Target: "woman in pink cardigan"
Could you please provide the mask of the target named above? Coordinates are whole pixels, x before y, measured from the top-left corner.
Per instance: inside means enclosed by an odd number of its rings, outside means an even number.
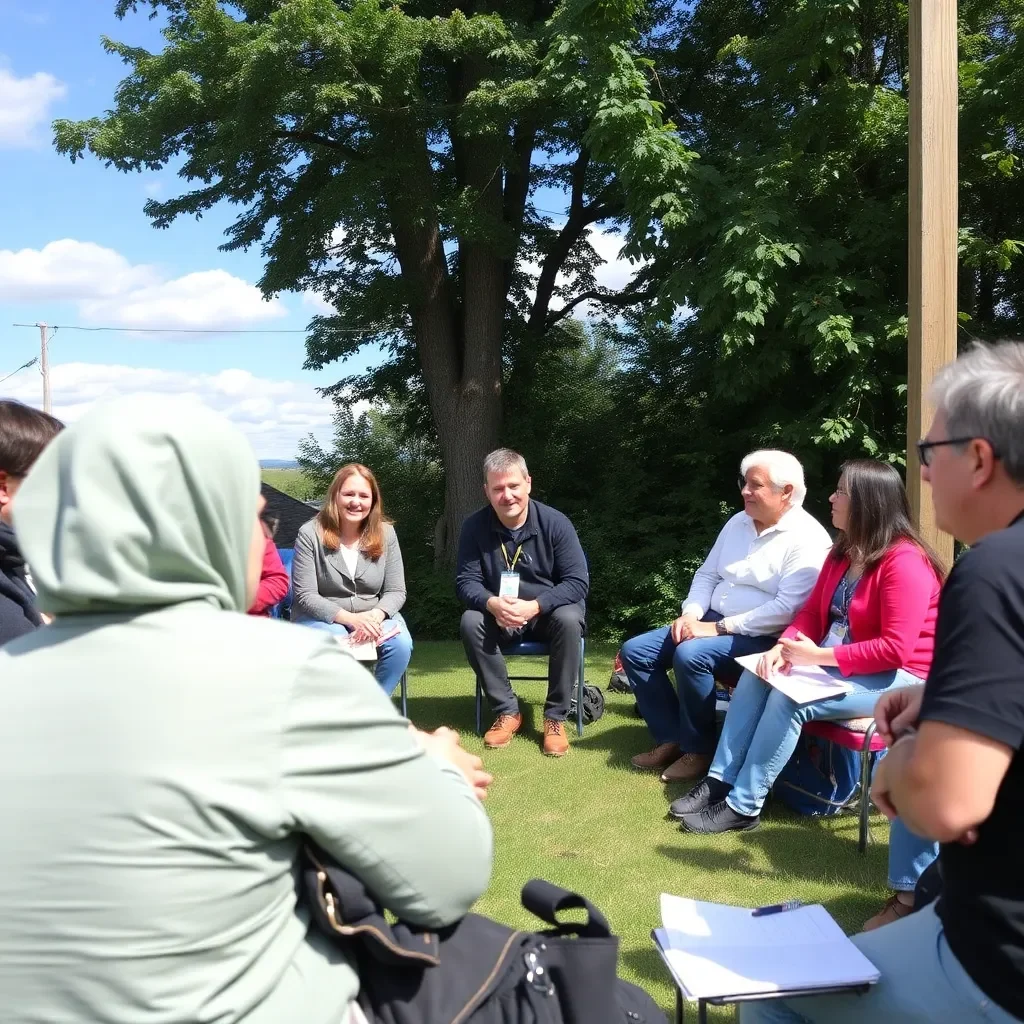
[[[756,828],[767,792],[795,750],[804,723],[816,719],[845,719],[870,716],[880,694],[892,688],[922,683],[931,665],[938,600],[945,568],[913,529],[904,483],[893,466],[872,460],[847,462],[830,502],[837,538],[808,600],[775,646],[761,657],[759,675],[788,672],[791,666],[819,665],[852,687],[848,694],[800,706],[751,672],[744,672],[735,690],[713,761],[706,778],[687,795],[673,803],[670,812],[689,831],[712,833]]]

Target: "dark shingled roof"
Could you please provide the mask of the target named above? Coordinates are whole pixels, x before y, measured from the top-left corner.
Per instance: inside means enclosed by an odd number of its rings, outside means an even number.
[[[306,503],[292,497],[263,481],[261,485],[261,492],[266,502],[264,518],[270,520],[276,520],[277,524],[274,540],[277,548],[293,548],[298,529],[313,518],[317,512]]]

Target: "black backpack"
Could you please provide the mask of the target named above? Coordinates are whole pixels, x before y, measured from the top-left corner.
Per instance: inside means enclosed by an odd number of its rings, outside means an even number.
[[[474,913],[437,933],[388,920],[380,906],[356,877],[335,864],[312,843],[307,843],[301,882],[314,924],[340,944],[360,977],[360,1005],[371,1024],[667,1024],[667,1019],[646,992],[616,977],[618,942],[601,913],[584,898],[541,880],[530,881],[522,891],[522,905],[553,927],[541,932],[517,931]],[[557,913],[573,908],[587,911],[585,924],[558,924]]]
[[[583,689],[583,721],[588,724],[602,717],[605,707],[605,700],[604,695],[599,687],[584,682]],[[577,700],[574,692],[570,705],[569,720],[575,719],[576,715]]]

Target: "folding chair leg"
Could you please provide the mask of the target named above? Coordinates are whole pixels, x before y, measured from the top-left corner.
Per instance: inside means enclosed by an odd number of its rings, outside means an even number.
[[[872,720],[865,733],[862,747],[860,813],[858,852],[864,855],[869,835],[868,829],[870,808],[871,759],[870,746],[877,727]]]
[[[583,703],[585,676],[585,667],[584,663],[585,649],[585,640],[581,637],[580,642],[578,675],[576,685],[577,736],[583,736]]]
[[[475,702],[475,710],[476,732],[478,736],[483,734],[482,731],[482,688],[479,678],[476,679]]]
[[[403,717],[408,717],[407,712],[407,672],[403,672],[400,682],[400,696],[401,712]]]

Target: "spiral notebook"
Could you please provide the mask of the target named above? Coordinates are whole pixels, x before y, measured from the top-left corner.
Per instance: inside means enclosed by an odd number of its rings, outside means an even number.
[[[661,894],[662,926],[651,934],[683,995],[694,1000],[781,993],[803,990],[847,989],[877,982],[881,974],[849,939],[823,906],[815,905],[755,918],[750,909],[705,902]]]

